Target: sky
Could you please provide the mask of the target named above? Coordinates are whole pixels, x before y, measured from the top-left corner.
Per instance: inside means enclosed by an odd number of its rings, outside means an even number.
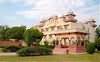
[[[56,15],[61,16],[64,14],[65,14],[69,11],[73,11],[77,16],[76,17],[79,21],[84,22],[91,18],[94,18],[96,21],[97,25],[100,25],[100,0],[0,0],[0,25],[16,26],[24,25],[28,27],[31,27],[40,23],[38,22],[51,16],[52,16]]]

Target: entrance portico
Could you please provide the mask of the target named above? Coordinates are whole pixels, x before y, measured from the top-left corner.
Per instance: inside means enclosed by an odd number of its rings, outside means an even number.
[[[61,51],[61,48],[65,49],[65,53],[66,51],[69,51],[67,52],[67,55],[68,53],[83,53],[85,51],[85,37],[86,37],[87,33],[70,33],[70,35],[69,34],[66,34],[67,36],[64,36],[64,33],[63,36],[58,39],[58,40],[55,41],[57,43],[55,44],[55,49],[54,50],[56,50],[57,49],[58,50],[59,49],[59,51]],[[72,35],[70,36],[70,35]],[[61,35],[61,34],[60,34]],[[57,36],[57,35],[56,35]],[[64,37],[63,37],[64,36]],[[63,53],[63,52],[62,53]]]

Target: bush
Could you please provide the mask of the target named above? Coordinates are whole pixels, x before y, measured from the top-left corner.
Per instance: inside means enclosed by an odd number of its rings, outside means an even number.
[[[1,50],[4,52],[15,52],[19,50],[20,48],[21,47],[13,46],[7,46],[9,47],[5,47]]]
[[[5,48],[7,46],[0,46],[0,48]]]
[[[96,47],[99,52],[100,50],[100,41],[96,43]]]
[[[100,50],[100,38],[96,38],[96,42],[94,43],[96,43],[96,47],[99,52]]]
[[[40,45],[40,47],[42,47],[50,49],[54,49],[54,46],[52,45]]]
[[[51,48],[43,47],[38,48],[40,49],[40,54],[43,55],[51,55],[52,53],[52,49]]]
[[[25,47],[27,48],[23,48],[18,51],[17,52],[18,55],[21,56],[35,56],[44,55],[48,55],[52,54],[52,50],[45,47],[34,47],[36,48],[29,47]]]
[[[18,51],[17,52],[18,55],[21,56],[35,56],[40,55],[39,50],[38,48],[26,47],[27,48],[23,48]]]
[[[95,52],[95,43],[89,43],[88,42],[87,47],[86,49],[87,53],[92,54]]]

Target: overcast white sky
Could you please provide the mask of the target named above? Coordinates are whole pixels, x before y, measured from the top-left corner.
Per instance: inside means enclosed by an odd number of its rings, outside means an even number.
[[[75,18],[78,18],[78,20],[83,22],[87,20],[88,18],[92,17],[96,20],[98,25],[100,25],[100,0],[0,0],[0,25],[7,25],[12,26],[21,25],[25,25],[29,27],[30,27],[34,25],[38,24],[41,18],[46,18],[53,15],[62,15],[66,13],[67,11],[71,10],[78,16]]]

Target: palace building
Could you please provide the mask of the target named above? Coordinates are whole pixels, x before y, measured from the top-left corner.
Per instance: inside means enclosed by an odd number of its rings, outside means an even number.
[[[95,31],[96,23],[95,25],[96,21],[94,19],[90,19],[86,22],[82,23],[83,22],[78,22],[77,18],[76,20],[75,18],[76,14],[75,14],[71,11],[72,12],[68,12],[64,15],[60,17],[56,16],[51,17],[45,20],[40,21],[40,24],[36,26],[41,32],[43,32],[44,35],[41,42],[40,43],[40,44],[44,44],[44,42],[48,42],[50,46],[51,45],[55,45],[55,47],[53,51],[54,54],[65,54],[70,53],[68,54],[73,53],[84,53],[85,51],[85,46],[88,42],[89,41],[90,42],[94,42],[95,40]],[[87,41],[85,40],[89,40]]]

